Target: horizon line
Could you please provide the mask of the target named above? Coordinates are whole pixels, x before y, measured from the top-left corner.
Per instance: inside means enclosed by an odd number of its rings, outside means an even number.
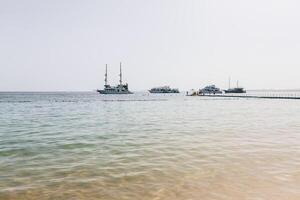
[[[60,93],[69,92],[97,92],[96,88],[95,90],[60,90],[0,90],[0,93],[34,93],[32,92],[39,93],[45,93],[58,92],[56,93],[62,92]],[[247,91],[300,91],[300,88],[296,88],[294,89],[247,89]],[[134,92],[143,92],[148,91],[148,89],[145,89],[141,90],[131,90]],[[192,88],[188,90],[179,90],[182,92],[192,90]]]

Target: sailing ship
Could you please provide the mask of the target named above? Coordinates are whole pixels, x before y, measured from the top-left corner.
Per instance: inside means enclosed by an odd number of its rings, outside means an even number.
[[[108,84],[107,73],[107,65],[106,63],[105,76],[105,82],[104,89],[102,90],[97,90],[98,93],[103,94],[133,94],[130,90],[129,92],[128,83],[124,84],[123,85],[122,78],[122,65],[120,62],[120,71],[119,78],[120,76],[119,84],[116,86],[112,86]]]
[[[233,88],[230,87],[230,84],[231,80],[229,77],[229,88],[226,90],[223,91],[226,93],[246,93],[246,90],[243,89],[245,88],[239,87],[239,83],[237,80],[237,87]]]

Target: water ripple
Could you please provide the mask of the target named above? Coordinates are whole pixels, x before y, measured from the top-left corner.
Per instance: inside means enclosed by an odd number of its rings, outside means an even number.
[[[300,161],[300,102],[283,100],[200,98],[186,97],[182,95],[148,95],[142,94],[119,96],[101,96],[95,93],[58,93],[8,94],[0,94],[0,199],[107,199],[111,200],[130,199],[160,200],[207,199],[250,199],[300,199],[300,175],[299,171]]]

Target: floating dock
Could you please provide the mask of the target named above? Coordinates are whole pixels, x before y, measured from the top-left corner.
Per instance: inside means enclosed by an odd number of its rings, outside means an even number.
[[[241,95],[233,95],[215,94],[207,94],[205,95],[197,95],[195,96],[204,97],[220,97],[227,98],[225,97],[232,98],[252,98],[269,99],[285,99],[296,100],[300,100],[300,95],[296,94],[290,94],[284,95],[286,94],[281,94],[263,95],[253,95],[249,94]]]

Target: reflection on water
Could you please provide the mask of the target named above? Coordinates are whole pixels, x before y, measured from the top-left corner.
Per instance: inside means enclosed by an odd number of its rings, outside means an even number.
[[[38,93],[28,94],[1,93],[0,101],[0,199],[101,199],[105,200],[136,199],[154,200],[219,199],[279,199],[300,199],[300,100],[227,99],[194,97],[187,97],[180,95],[153,95],[141,94],[126,96],[102,96],[92,93]]]

